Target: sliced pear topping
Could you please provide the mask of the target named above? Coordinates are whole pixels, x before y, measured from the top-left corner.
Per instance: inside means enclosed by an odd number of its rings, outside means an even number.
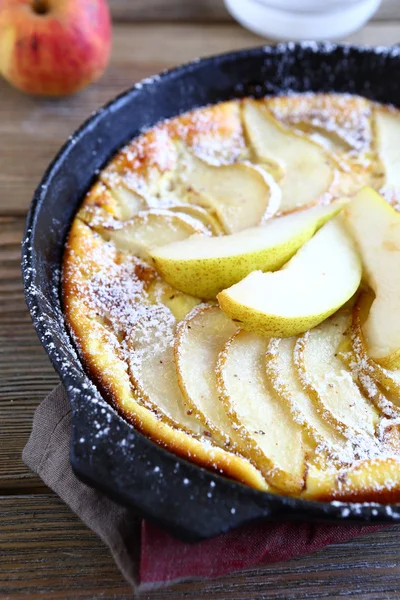
[[[198,298],[185,294],[175,289],[159,278],[156,278],[148,284],[147,291],[147,298],[151,304],[162,304],[168,308],[178,322],[185,318],[188,313],[197,305],[201,302]]]
[[[268,341],[246,331],[240,331],[231,338],[219,356],[217,367],[217,382],[221,399],[224,403],[229,416],[238,428],[238,432],[243,440],[243,444],[253,461],[270,484],[289,493],[297,493],[303,488],[305,461],[301,428],[292,418],[290,413],[268,386],[265,371],[265,354]]]
[[[400,149],[399,145],[400,131],[400,117],[398,113],[386,108],[376,108],[374,111],[375,121],[376,143],[379,157],[381,161],[385,174],[385,183],[384,187],[385,195],[390,196],[390,192],[400,192]]]
[[[349,230],[356,242],[363,264],[365,281],[375,293],[375,299],[372,303],[368,317],[363,325],[363,330],[368,354],[383,366],[392,369],[400,367],[400,312],[399,308],[400,294],[400,215],[380,196],[370,188],[364,188],[357,195],[346,207],[344,211],[345,220]]]
[[[258,102],[245,100],[243,110],[244,124],[251,145],[260,162],[270,166],[271,172],[277,176],[283,171],[283,178],[279,183],[282,191],[281,212],[288,212],[298,208],[315,204],[323,200],[325,195],[329,193],[334,180],[335,171],[334,164],[328,153],[320,146],[304,136],[295,133],[278,122],[267,109]]]
[[[349,300],[357,290],[361,280],[361,264],[351,239],[338,220],[334,219],[322,227],[281,270],[274,273],[253,272],[240,282],[218,294],[218,300],[222,309],[244,329],[272,337],[290,337],[303,332],[319,324]]]
[[[359,304],[353,309],[352,325],[349,333],[350,335],[353,352],[349,363],[362,388],[365,395],[371,399],[379,410],[388,417],[395,417],[400,415],[400,371],[391,371],[383,367],[370,358],[367,352],[364,338],[361,327],[360,316],[361,305]],[[383,387],[384,394],[381,389]],[[390,397],[386,397],[389,393]]]
[[[393,395],[389,396],[387,392],[384,393],[373,377],[360,369],[360,368],[354,359],[349,362],[346,361],[354,376],[364,396],[369,399],[381,414],[390,419],[397,418],[400,414],[400,410],[396,405],[398,402],[398,396],[393,397]]]
[[[218,356],[227,342],[236,331],[238,327],[216,306],[203,306],[194,310],[178,325],[175,343],[175,359],[179,385],[187,404],[199,420],[224,445],[232,447],[240,445],[240,438],[228,418],[218,394],[215,371]]]
[[[347,462],[354,460],[354,454],[348,441],[327,421],[323,418],[317,404],[313,401],[302,385],[295,367],[293,354],[297,338],[292,337],[287,339],[275,338],[271,339],[267,349],[266,360],[266,372],[273,388],[279,398],[287,404],[295,421],[301,424],[311,438],[321,449],[326,448],[331,459]]]
[[[213,235],[223,235],[225,232],[221,225],[219,221],[214,215],[204,208],[200,206],[189,204],[182,203],[168,206],[168,210],[175,212],[182,213],[194,218],[203,223],[207,228]]]
[[[199,221],[192,218],[187,215],[171,213],[165,210],[140,212],[130,220],[122,223],[115,221],[112,225],[95,228],[105,239],[114,242],[118,250],[126,251],[146,260],[149,260],[149,251],[158,245],[164,245],[176,241],[182,240],[194,234],[201,234],[209,235],[207,228]]]
[[[343,310],[300,338],[296,344],[294,356],[296,368],[302,385],[315,404],[320,415],[330,424],[352,441],[357,439],[359,444],[357,451],[362,454],[369,453],[375,449],[373,436],[378,418],[374,409],[361,393],[352,376],[351,372],[338,355],[343,338],[350,324],[350,316],[348,311]]]
[[[264,225],[227,236],[209,238],[204,236],[193,236],[185,240],[154,249],[151,253],[157,269],[162,277],[177,289],[202,298],[215,298],[218,292],[240,281],[255,269],[274,270],[286,263],[305,242],[330,218],[343,208],[343,204],[339,202],[330,206],[314,208],[271,220]]]
[[[121,216],[121,212],[120,205],[118,201],[102,182],[98,181],[87,194],[82,204],[77,213],[77,217],[92,228],[99,226],[117,223]]]
[[[227,233],[234,233],[258,224],[271,213],[270,206],[277,208],[276,194],[280,192],[271,176],[247,162],[216,166],[209,165],[181,147],[182,163],[182,171],[181,176],[185,184],[192,192],[191,198],[194,203],[213,210],[223,225]]]
[[[146,407],[154,411],[162,417],[166,417],[167,421],[178,427],[183,427],[186,431],[201,434],[205,429],[191,414],[191,409],[187,405],[178,385],[174,357],[174,339],[176,323],[170,311],[162,305],[149,306],[130,333],[126,341],[128,352],[129,350],[128,360],[130,377],[139,398]]]
[[[346,94],[300,94],[285,96],[276,96],[264,98],[266,105],[271,110],[275,117],[289,126],[301,126],[308,132],[316,130],[323,133],[335,142],[358,153],[362,153],[370,148],[371,134],[371,102],[367,99],[359,96]]]
[[[122,185],[116,187],[110,188],[110,192],[114,197],[118,204],[118,217],[123,221],[130,219],[135,216],[139,212],[149,208],[144,198],[135,192]]]

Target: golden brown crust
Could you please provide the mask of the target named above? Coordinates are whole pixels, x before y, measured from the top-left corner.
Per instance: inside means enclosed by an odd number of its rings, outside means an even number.
[[[363,461],[348,469],[342,469],[335,473],[315,471],[309,473],[306,490],[302,497],[323,501],[339,500],[345,502],[369,502],[396,503],[400,501],[400,462],[392,458]]]
[[[174,144],[174,140],[180,140],[192,151],[197,155],[213,163],[217,162],[231,163],[237,160],[247,158],[246,149],[238,102],[232,101],[204,108],[199,111],[193,111],[160,124],[137,138],[117,154],[106,169],[101,174],[102,181],[108,186],[114,186],[122,183],[139,194],[146,194],[146,190],[155,181],[164,175],[175,171],[178,165],[177,149]]]

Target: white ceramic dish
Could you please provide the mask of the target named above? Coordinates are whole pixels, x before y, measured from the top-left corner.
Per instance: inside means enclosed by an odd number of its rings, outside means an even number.
[[[230,13],[241,25],[263,37],[281,40],[321,40],[342,38],[362,27],[372,16],[380,5],[381,0],[225,0],[226,7]]]

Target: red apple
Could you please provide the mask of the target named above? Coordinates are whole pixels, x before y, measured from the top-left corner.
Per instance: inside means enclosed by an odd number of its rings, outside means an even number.
[[[71,94],[82,89],[100,77],[107,65],[111,47],[111,24],[107,0],[0,0],[0,72],[11,84],[28,93],[49,96],[61,96]]]

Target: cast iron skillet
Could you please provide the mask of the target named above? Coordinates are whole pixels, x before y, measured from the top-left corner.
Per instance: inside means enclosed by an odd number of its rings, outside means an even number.
[[[400,106],[399,68],[399,47],[377,49],[309,43],[297,45],[288,43],[231,53],[194,62],[141,82],[96,113],[69,139],[45,174],[34,196],[28,218],[23,245],[22,262],[26,299],[36,331],[67,391],[73,412],[70,457],[73,468],[79,478],[165,527],[176,535],[188,540],[209,538],[248,522],[264,519],[293,519],[318,521],[373,522],[400,522],[400,505],[318,503],[263,493],[211,473],[173,455],[154,444],[119,417],[101,396],[86,374],[65,327],[60,299],[60,268],[64,245],[74,214],[98,172],[122,145],[159,121],[207,104],[249,95],[257,96],[298,92],[346,92],[360,94],[377,101]]]

